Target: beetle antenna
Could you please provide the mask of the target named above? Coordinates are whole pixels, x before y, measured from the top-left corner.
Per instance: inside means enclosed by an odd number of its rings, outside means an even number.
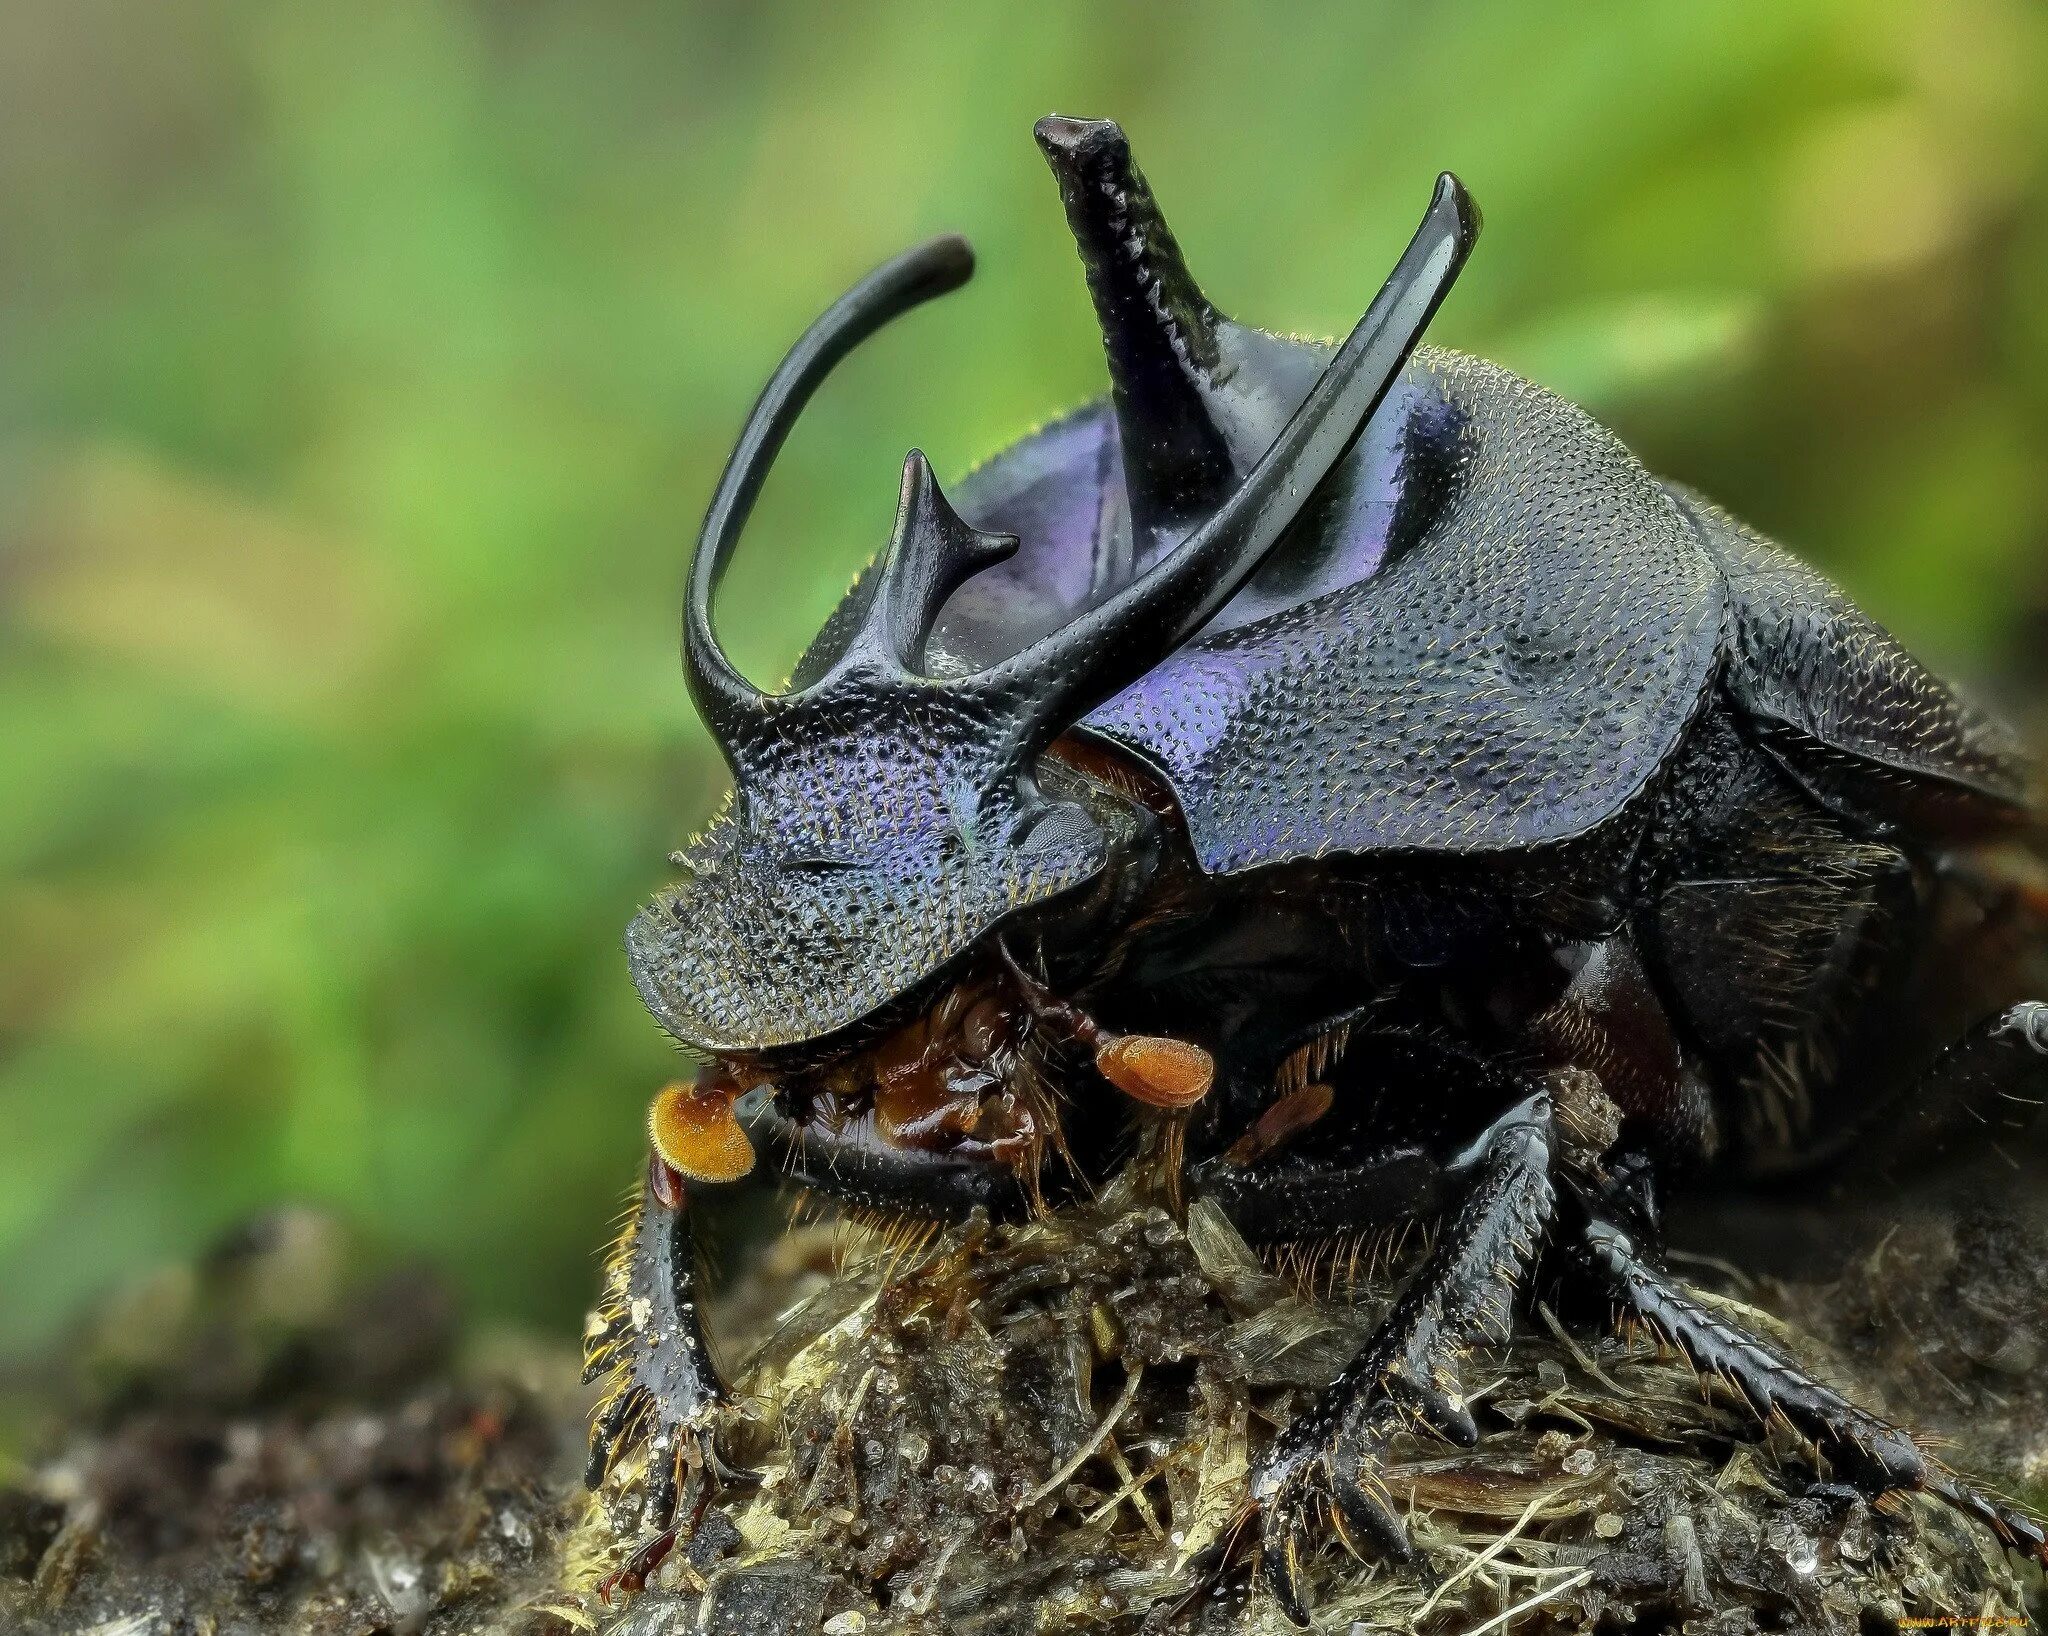
[[[964,283],[973,271],[973,253],[964,238],[943,235],[917,246],[880,266],[828,308],[790,350],[760,395],[726,465],[706,515],[690,567],[682,643],[685,675],[698,708],[722,745],[772,707],[771,698],[741,676],[717,641],[711,622],[711,598],[774,459],[809,398],[842,358],[893,318]]]
[[[1217,328],[1224,321],[1195,283],[1119,125],[1109,120],[1080,120],[1054,115],[1038,121],[1034,133],[1056,176],[1101,328],[1122,446],[1125,479],[1136,526],[1146,530],[1184,526],[1219,506],[1236,478],[1227,438],[1213,403],[1221,388]]]

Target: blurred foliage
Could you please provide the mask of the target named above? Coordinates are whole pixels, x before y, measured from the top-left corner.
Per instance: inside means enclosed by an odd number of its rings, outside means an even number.
[[[12,0],[0,10],[0,1315],[0,1346],[26,1343],[121,1266],[183,1248],[267,1200],[308,1197],[456,1268],[485,1311],[568,1324],[593,1286],[590,1253],[635,1166],[642,1104],[674,1062],[625,979],[618,933],[717,792],[721,773],[689,711],[674,660],[676,595],[691,528],[740,417],[786,341],[854,274],[925,231],[965,229],[984,256],[978,285],[874,344],[826,394],[783,462],[721,609],[731,647],[763,678],[787,665],[886,526],[902,449],[918,442],[950,473],[1099,386],[1099,354],[1054,194],[1027,130],[1048,109],[1123,118],[1201,276],[1221,305],[1276,328],[1342,331],[1389,267],[1439,168],[1457,168],[1489,213],[1486,240],[1436,331],[1586,401],[1669,474],[1697,483],[1837,571],[1880,614],[1941,661],[2022,680],[2040,640],[2048,517],[2048,14],[2035,2],[1324,6],[1032,4],[791,9],[756,4]]]

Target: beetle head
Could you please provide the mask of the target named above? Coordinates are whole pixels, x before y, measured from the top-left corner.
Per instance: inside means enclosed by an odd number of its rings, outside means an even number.
[[[977,533],[952,513],[920,453],[907,459],[895,533],[886,555],[862,585],[865,608],[847,643],[817,681],[785,694],[757,694],[732,677],[710,646],[691,649],[687,668],[735,776],[735,798],[683,861],[690,877],[642,915],[628,933],[637,976],[655,1014],[683,1040],[712,1049],[763,1049],[826,1035],[911,988],[1017,908],[1051,898],[1092,878],[1105,862],[1105,837],[1082,808],[1041,795],[1032,773],[1038,754],[1061,728],[1033,675],[938,678],[922,672],[922,649],[938,604],[968,573],[1013,551],[1015,539]]]
[[[843,636],[798,688],[775,695],[756,689],[730,664],[711,629],[711,595],[775,454],[811,392],[844,354],[893,316],[966,280],[973,260],[963,240],[938,238],[884,265],[835,304],[798,342],[760,397],[717,488],[693,559],[684,622],[684,666],[694,698],[734,773],[735,797],[683,860],[686,878],[637,917],[627,936],[637,983],[654,1014],[684,1043],[721,1054],[757,1052],[816,1041],[854,1025],[920,985],[1014,914],[1079,887],[1104,868],[1109,843],[1086,808],[1046,797],[1035,778],[1038,759],[1059,734],[1192,636],[1258,566],[1381,401],[1468,253],[1477,215],[1448,175],[1395,273],[1269,449],[1241,470],[1215,423],[1215,381],[1199,353],[1216,317],[1193,289],[1115,125],[1052,120],[1038,133],[1060,177],[1104,327],[1136,518],[1172,526],[1179,545],[1143,573],[1022,651],[970,674],[933,675],[925,661],[932,625],[965,579],[1010,555],[1018,541],[970,528],[945,502],[921,453],[908,456],[892,540],[833,627]]]

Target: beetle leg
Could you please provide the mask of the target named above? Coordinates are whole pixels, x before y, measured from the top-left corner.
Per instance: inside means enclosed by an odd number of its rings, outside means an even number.
[[[1203,1159],[1190,1167],[1186,1185],[1191,1197],[1212,1200],[1249,1242],[1264,1244],[1316,1239],[1440,1215],[1460,1197],[1470,1182],[1454,1163],[1447,1163],[1417,1146],[1392,1147],[1357,1164],[1284,1170],[1234,1163],[1229,1154]]]
[[[1786,1423],[1810,1443],[1837,1476],[1871,1498],[1901,1489],[1929,1493],[1980,1522],[2006,1546],[2048,1567],[2048,1531],[2040,1521],[1986,1497],[1928,1455],[1909,1432],[1861,1408],[1817,1380],[1779,1350],[1710,1309],[1642,1255],[1624,1232],[1597,1218],[1584,1227],[1574,1259],[1605,1287],[1625,1314],[1643,1322],[1687,1357],[1699,1371],[1729,1380],[1761,1417]]]
[[[1504,1339],[1512,1319],[1517,1282],[1534,1257],[1553,1210],[1551,1100],[1538,1093],[1504,1116],[1475,1143],[1469,1185],[1447,1219],[1434,1252],[1399,1297],[1380,1328],[1326,1391],[1289,1424],[1268,1450],[1253,1479],[1251,1503],[1260,1521],[1260,1575],[1295,1624],[1309,1623],[1300,1583],[1300,1563],[1317,1512],[1326,1511],[1347,1548],[1413,1562],[1416,1555],[1378,1469],[1389,1441],[1396,1433],[1424,1428],[1463,1446],[1476,1441],[1477,1431],[1462,1395],[1456,1359],[1471,1344]]]
[[[754,1474],[724,1464],[713,1438],[716,1417],[733,1399],[713,1360],[701,1312],[696,1247],[689,1214],[689,1183],[658,1152],[650,1156],[645,1188],[607,1262],[604,1293],[585,1337],[585,1381],[606,1378],[608,1390],[593,1419],[586,1483],[597,1489],[628,1450],[644,1443],[649,1451],[645,1519],[656,1530],[670,1527],[684,1476],[694,1472],[715,1483],[743,1482]]]
[[[1935,1056],[1902,1097],[1889,1098],[1835,1150],[1853,1154],[1861,1166],[1879,1175],[1894,1173],[1918,1178],[1954,1154],[1982,1150],[1985,1144],[2024,1135],[2048,1101],[2048,1003],[2028,1000],[1978,1024]]]

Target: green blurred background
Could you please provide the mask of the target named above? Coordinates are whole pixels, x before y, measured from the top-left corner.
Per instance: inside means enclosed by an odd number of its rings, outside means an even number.
[[[722,605],[729,646],[764,679],[785,667],[887,527],[902,450],[921,443],[947,475],[1100,386],[1099,353],[1057,202],[1028,128],[1046,110],[1121,117],[1212,297],[1270,327],[1341,332],[1390,266],[1440,167],[1457,168],[1487,211],[1486,239],[1435,332],[1580,398],[1646,453],[1835,570],[1872,608],[1938,661],[2034,693],[2048,589],[2048,11],[2033,0],[1576,6],[874,5],[5,0],[0,41],[0,1351],[30,1345],[124,1267],[182,1253],[249,1211],[286,1197],[332,1206],[384,1248],[445,1263],[485,1315],[573,1327],[616,1200],[636,1169],[642,1106],[675,1062],[626,980],[619,932],[718,793],[721,772],[689,710],[673,654],[686,543],[733,431],[781,348],[847,280],[919,234],[960,228],[983,253],[978,283],[869,348],[829,389],[788,452]]]

